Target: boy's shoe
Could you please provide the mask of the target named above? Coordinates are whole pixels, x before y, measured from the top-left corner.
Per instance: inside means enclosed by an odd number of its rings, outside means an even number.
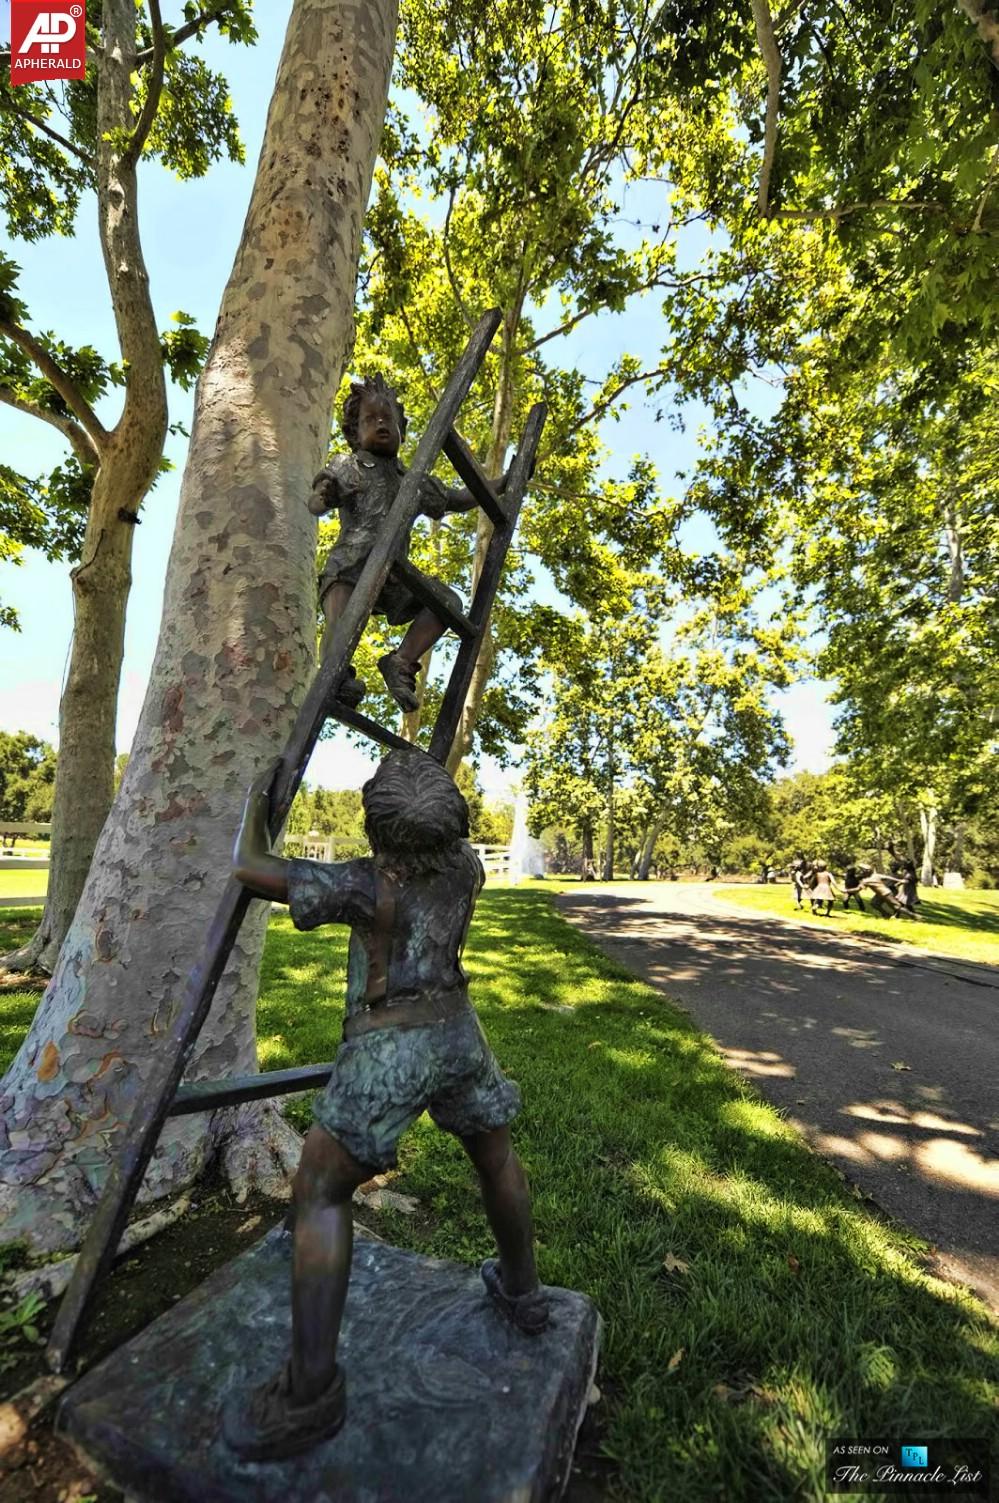
[[[503,1286],[498,1260],[489,1259],[482,1264],[480,1272],[490,1299],[506,1318],[519,1329],[529,1334],[536,1334],[545,1329],[549,1321],[549,1302],[543,1287],[539,1285],[532,1291],[518,1296],[510,1296]]]
[[[352,709],[357,707],[363,699],[366,691],[366,684],[364,680],[359,678],[354,668],[350,666],[335,693],[336,702]]]
[[[343,1369],[338,1367],[329,1388],[311,1403],[297,1404],[291,1396],[290,1364],[286,1364],[277,1373],[250,1393],[238,1392],[230,1396],[223,1411],[222,1429],[227,1445],[243,1460],[259,1461],[278,1460],[298,1454],[334,1436],[343,1426],[346,1416],[346,1391]]]
[[[416,683],[420,664],[410,662],[400,657],[396,651],[380,657],[377,665],[387,687],[398,705],[406,712],[411,712],[420,708],[420,701],[416,693]]]

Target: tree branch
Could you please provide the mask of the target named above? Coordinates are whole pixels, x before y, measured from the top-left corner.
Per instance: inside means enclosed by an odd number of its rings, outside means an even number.
[[[983,217],[986,205],[999,172],[999,145],[994,152],[986,183],[978,205],[972,229],[976,233],[981,231]]]
[[[163,83],[166,48],[166,42],[159,0],[149,0],[150,20],[153,34],[152,69],[143,107],[122,158],[124,166],[129,167],[137,163],[158,110]]]
[[[75,415],[98,450],[107,442],[108,434],[77,386],[39,341],[21,326],[0,318],[0,336],[8,339],[24,351]]]
[[[28,415],[32,416],[58,429],[71,444],[81,464],[88,466],[100,463],[100,456],[92,440],[85,430],[71,418],[62,416],[26,399],[7,387],[0,385],[0,402]]]
[[[92,168],[95,164],[94,159],[82,151],[74,143],[50,126],[42,119],[16,103],[7,93],[0,97],[0,107],[19,116],[51,139],[64,149],[72,154],[85,165]]]
[[[952,206],[936,201],[897,200],[885,198],[849,205],[840,205],[830,209],[798,210],[773,210],[770,217],[782,220],[795,221],[839,220],[861,212],[872,210],[902,210],[920,212],[948,212]]]
[[[774,30],[773,20],[767,0],[751,0],[759,47],[765,64],[768,82],[764,139],[764,151],[760,174],[757,205],[760,216],[766,218],[769,214],[770,183],[776,154],[782,61]]]
[[[442,243],[446,270],[454,298],[463,320],[470,331],[474,326],[458,287],[451,260],[449,243],[450,237],[450,226],[455,200],[455,184],[451,183],[449,194],[448,207],[443,227]]]
[[[994,66],[999,70],[999,17],[990,11],[984,0],[958,0],[958,4],[975,26],[983,43],[989,48]]]
[[[202,11],[190,21],[172,31],[166,44],[166,51],[174,51],[195,34],[205,30],[208,26],[220,20],[235,5],[235,0],[224,0],[224,3],[217,4]],[[154,45],[136,54],[134,59],[135,67],[141,67],[154,60],[156,48],[154,39]]]
[[[603,399],[595,404],[590,411],[565,430],[561,437],[566,439],[583,426],[602,417],[628,388],[641,382],[664,376],[666,373],[661,367],[635,374],[624,379]]]
[[[440,399],[440,394],[436,389],[424,362],[424,357],[417,343],[405,306],[402,306],[399,311],[401,320],[405,329],[412,353],[422,377],[426,391],[432,402],[437,403]]]

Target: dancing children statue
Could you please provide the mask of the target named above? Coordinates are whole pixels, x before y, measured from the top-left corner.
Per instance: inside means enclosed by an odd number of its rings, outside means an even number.
[[[548,1297],[536,1273],[530,1199],[526,1178],[511,1143],[510,1124],[520,1108],[519,1089],[502,1074],[471,1004],[460,957],[484,873],[468,841],[468,806],[447,771],[417,749],[389,753],[362,792],[371,857],[330,864],[280,858],[270,849],[268,792],[277,766],[268,767],[249,791],[234,854],[234,874],[255,896],[287,904],[298,930],[339,922],[350,926],[345,1024],[329,1084],[317,1099],[294,1185],[291,1355],[285,1366],[250,1394],[236,1394],[223,1411],[223,1432],[232,1450],[246,1460],[288,1457],[336,1434],[346,1415],[345,1375],[337,1362],[337,1343],[352,1261],[352,1192],[376,1173],[395,1165],[398,1137],[427,1108],[439,1127],[458,1136],[477,1170],[485,1209],[500,1255],[481,1267],[487,1295],[505,1318],[524,1333],[539,1333],[548,1323]]]
[[[408,421],[398,396],[380,374],[352,386],[342,413],[342,431],[352,453],[335,456],[315,479],[308,509],[317,517],[335,508],[339,511],[340,533],[323,569],[319,589],[326,626],[321,650],[325,652],[333,627],[342,616],[382,524],[392,506],[406,471],[398,456]],[[392,625],[410,624],[398,648],[382,656],[377,665],[392,696],[405,712],[420,708],[416,687],[421,658],[448,629],[435,612],[416,597],[406,582],[391,571],[373,609]],[[467,488],[452,489],[430,475],[420,485],[420,512],[438,520],[448,513],[467,512],[478,504]],[[337,693],[341,703],[355,709],[365,694],[365,685],[351,666]],[[460,612],[464,605],[455,591],[436,583],[450,604]],[[500,495],[506,488],[509,471],[494,486]]]

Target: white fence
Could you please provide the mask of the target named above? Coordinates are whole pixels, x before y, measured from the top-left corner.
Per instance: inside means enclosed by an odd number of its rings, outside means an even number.
[[[30,855],[16,851],[15,843],[18,839],[31,838],[51,834],[51,823],[9,821],[0,816],[0,872],[23,872],[31,870],[48,870],[50,862],[47,854],[42,856],[33,851]],[[41,906],[45,900],[43,895],[21,896],[8,895],[0,891],[0,907]]]
[[[473,848],[481,861],[487,877],[500,877],[508,879],[511,874],[511,854],[509,846],[474,844]]]

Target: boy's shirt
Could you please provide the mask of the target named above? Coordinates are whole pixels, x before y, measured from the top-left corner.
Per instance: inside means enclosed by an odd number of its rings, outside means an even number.
[[[463,843],[459,860],[445,871],[391,884],[396,904],[388,957],[386,1002],[397,1003],[461,989],[467,997],[467,979],[459,961],[475,903],[485,875],[472,847]],[[295,859],[289,863],[288,880],[289,909],[295,927],[304,931],[326,923],[348,923],[351,929],[348,955],[347,1016],[365,1005],[369,960],[367,943],[374,923],[376,902],[376,867],[371,857],[331,864]]]
[[[337,509],[340,517],[340,533],[326,563],[326,575],[342,578],[358,573],[372,550],[381,525],[394,502],[407,469],[398,459],[374,455],[363,449],[350,454],[334,456],[324,471],[336,485],[340,499]],[[426,476],[420,486],[420,514],[440,520],[449,509],[449,489],[432,476]],[[404,557],[409,547],[410,528],[400,546],[399,553]]]

